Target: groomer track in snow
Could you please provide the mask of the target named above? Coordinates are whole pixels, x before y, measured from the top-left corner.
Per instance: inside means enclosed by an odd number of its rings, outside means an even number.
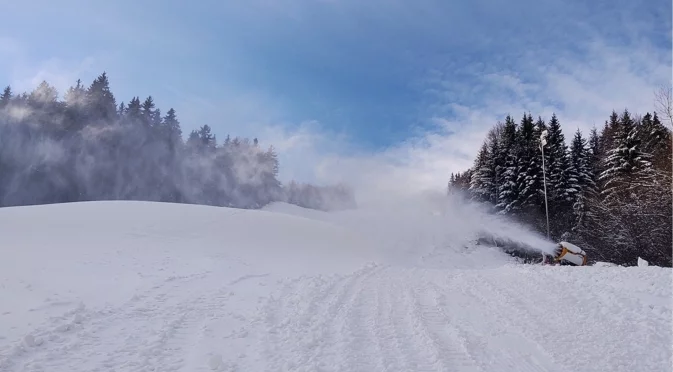
[[[301,211],[277,205],[274,212],[151,203],[107,202],[0,209],[0,231],[5,241],[0,250],[0,371],[333,371],[665,371],[671,369],[671,270],[657,267],[546,267],[515,264],[506,256],[457,238],[454,245],[441,239],[418,238],[411,223],[405,232],[390,229],[403,244],[422,243],[416,250],[382,244],[378,233],[363,234],[366,217],[350,228],[343,215],[307,213],[302,217],[290,215]],[[385,226],[382,216],[374,222]]]

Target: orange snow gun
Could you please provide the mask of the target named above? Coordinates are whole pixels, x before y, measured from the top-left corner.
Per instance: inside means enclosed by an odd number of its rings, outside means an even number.
[[[585,266],[587,262],[587,258],[586,254],[582,249],[577,246],[567,242],[559,242],[558,244],[556,257],[555,255],[554,260],[556,262],[563,261],[572,265],[579,266]]]

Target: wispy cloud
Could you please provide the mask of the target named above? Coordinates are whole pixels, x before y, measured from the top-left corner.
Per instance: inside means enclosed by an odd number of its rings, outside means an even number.
[[[421,3],[376,0],[366,1],[253,0],[245,2],[151,3],[138,4],[128,0],[99,6],[72,0],[60,7],[54,20],[44,11],[37,13],[41,26],[14,33],[32,13],[26,5],[8,25],[0,25],[0,66],[9,74],[3,77],[18,90],[30,90],[45,78],[62,92],[79,77],[87,82],[103,70],[109,71],[118,101],[126,101],[134,95],[152,95],[160,108],[175,107],[186,132],[208,123],[221,141],[227,134],[258,137],[263,145],[273,144],[281,157],[281,178],[323,182],[348,182],[360,188],[362,197],[445,187],[449,173],[468,169],[489,128],[508,113],[518,119],[526,112],[548,118],[556,112],[568,137],[577,128],[587,131],[593,124],[601,125],[612,110],[652,111],[654,88],[671,82],[671,1],[655,0],[639,4],[626,0],[585,2],[556,0],[541,2],[535,0],[456,2],[436,0]],[[44,31],[56,26],[55,21],[69,25],[66,39]],[[84,27],[90,27],[94,36],[88,37]],[[86,18],[78,28],[78,17]]]
[[[654,110],[654,91],[660,84],[671,84],[671,64],[670,49],[655,47],[649,44],[611,45],[608,40],[595,40],[583,46],[585,55],[561,54],[553,63],[537,65],[529,60],[521,65],[535,70],[526,72],[526,79],[515,70],[480,74],[477,69],[468,84],[454,84],[443,79],[443,74],[434,74],[435,79],[426,92],[435,97],[434,108],[445,115],[433,116],[432,121],[437,125],[423,134],[392,146],[382,152],[374,154],[326,154],[317,147],[312,155],[317,179],[331,182],[347,180],[356,185],[365,199],[379,197],[387,193],[401,194],[423,190],[437,190],[445,187],[449,173],[463,171],[472,165],[473,159],[489,128],[509,113],[518,120],[525,112],[548,119],[553,112],[559,116],[568,139],[578,127],[586,134],[594,124],[600,128],[612,110],[620,111],[626,108],[633,112],[642,113]]]

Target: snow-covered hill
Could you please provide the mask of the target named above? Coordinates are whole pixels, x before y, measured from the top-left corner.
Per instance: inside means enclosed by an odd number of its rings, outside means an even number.
[[[673,362],[671,327],[671,270],[657,267],[550,267],[518,265],[499,251],[474,244],[473,226],[487,223],[459,210],[449,219],[450,209],[406,208],[404,213],[377,209],[325,213],[279,204],[257,211],[171,204],[131,202],[96,202],[0,209],[0,371],[309,371],[669,371]]]

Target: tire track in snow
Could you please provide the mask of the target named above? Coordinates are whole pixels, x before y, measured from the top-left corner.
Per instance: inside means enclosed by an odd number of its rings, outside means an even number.
[[[401,351],[400,341],[397,337],[396,326],[392,320],[392,314],[394,303],[390,300],[389,291],[385,290],[383,286],[385,279],[379,278],[379,282],[369,286],[376,289],[376,311],[373,312],[375,329],[374,330],[376,340],[378,347],[381,351],[383,360],[383,370],[388,371],[403,371],[405,367],[404,364],[405,359]]]
[[[315,310],[321,300],[325,299],[340,282],[339,279],[326,280],[321,277],[302,277],[290,281],[290,283],[283,286],[279,294],[274,294],[265,306],[263,318],[265,322],[265,337],[262,341],[261,349],[263,350],[261,357],[267,364],[267,370],[277,370],[285,368],[290,368],[300,362],[295,361],[298,355],[306,354],[301,352],[307,341],[306,328],[310,325],[312,315],[315,315]],[[307,297],[310,301],[306,301]]]
[[[306,278],[295,280],[281,290],[282,296],[269,302],[265,308],[267,325],[270,332],[263,347],[268,365],[267,370],[373,371],[476,371],[480,370],[456,329],[451,327],[450,320],[443,311],[434,288],[415,277],[415,271],[391,268],[365,268],[345,277],[328,281],[318,278]]]
[[[338,341],[339,357],[333,365],[339,366],[338,371],[379,371],[384,369],[386,351],[381,346],[380,339],[377,334],[377,312],[379,300],[379,292],[377,287],[370,285],[379,281],[371,278],[377,278],[383,269],[378,268],[373,270],[368,270],[356,278],[350,288],[346,301],[339,301],[335,304],[340,304],[343,310],[338,313],[330,313],[326,319],[331,320],[332,324],[330,328],[335,335],[334,339]]]
[[[445,308],[446,304],[439,301],[438,296],[435,286],[431,284],[426,288],[411,288],[410,291],[413,296],[415,312],[415,316],[420,320],[420,328],[422,328],[422,333],[428,336],[431,341],[431,345],[434,350],[433,358],[440,371],[457,371],[464,372],[483,371],[477,364],[475,359],[469,352],[466,346],[464,339],[461,338],[452,321],[445,313]]]
[[[204,309],[217,307],[221,308],[226,300],[226,296],[186,298],[174,303],[169,303],[175,299],[168,297],[166,291],[178,287],[200,276],[189,276],[173,280],[169,278],[166,282],[136,296],[119,307],[94,311],[86,310],[82,307],[73,313],[68,313],[73,320],[66,320],[65,315],[60,322],[52,321],[52,328],[37,330],[31,334],[33,341],[16,347],[14,351],[0,366],[1,371],[68,371],[84,369],[94,371],[108,371],[117,369],[127,371],[180,371],[184,366],[184,351],[195,335],[197,329],[196,325]],[[214,298],[217,304],[208,304],[208,298]]]
[[[555,360],[554,356],[539,343],[534,340],[540,337],[535,330],[544,330],[546,322],[550,320],[548,314],[540,314],[521,303],[516,306],[516,296],[507,296],[505,291],[492,282],[489,277],[480,277],[477,285],[475,279],[470,276],[462,276],[458,279],[459,289],[450,293],[450,298],[469,304],[470,308],[469,312],[461,312],[468,317],[464,322],[474,328],[474,332],[483,333],[475,337],[484,346],[478,351],[482,352],[478,360],[490,368],[497,365],[500,371],[534,372],[539,371],[569,371],[561,364]],[[530,319],[540,319],[539,324],[530,323]],[[525,293],[525,288],[518,288]],[[449,294],[442,294],[447,298]]]
[[[417,349],[418,345],[416,341],[417,335],[413,325],[412,315],[412,309],[405,286],[398,283],[398,279],[393,277],[390,273],[386,273],[387,278],[381,278],[380,282],[376,284],[379,290],[383,291],[382,301],[385,309],[383,321],[384,328],[388,330],[388,340],[398,356],[398,358],[388,360],[386,364],[390,367],[389,371],[422,371],[418,367],[426,361],[418,357],[420,351],[422,356],[422,350]],[[400,271],[397,275],[402,275]],[[402,282],[407,281],[402,278]]]
[[[267,370],[281,370],[313,367],[329,370],[343,361],[343,353],[338,350],[344,341],[341,328],[336,332],[331,329],[335,327],[334,321],[349,308],[358,292],[358,285],[376,269],[367,267],[347,276],[328,280],[318,277],[300,278],[294,280],[283,288],[279,299],[273,299],[266,304],[264,317],[268,333],[263,343],[264,357],[267,363]]]
[[[625,310],[622,302],[626,297],[615,288],[611,289],[607,286],[583,288],[580,283],[569,280],[563,275],[565,269],[553,270],[522,270],[520,274],[524,283],[532,282],[529,278],[557,284],[558,289],[553,295],[534,285],[526,286],[524,293],[532,295],[521,296],[521,293],[502,283],[489,283],[490,288],[507,298],[519,308],[534,312],[537,304],[530,298],[543,299],[548,306],[557,310],[549,319],[547,328],[536,327],[527,331],[527,339],[538,343],[567,345],[562,353],[558,353],[554,358],[568,364],[584,365],[585,370],[603,371],[607,365],[622,366],[626,372],[630,361],[648,353],[651,344],[670,344],[670,332],[663,332],[656,317],[646,305],[641,307],[641,311]],[[599,356],[589,356],[584,351],[584,345],[592,345],[602,343],[603,353]],[[594,320],[598,318],[610,319],[610,329],[606,329]],[[538,319],[541,317],[531,314],[529,319]],[[577,312],[578,304],[582,304],[582,311]],[[565,327],[569,324],[574,325],[570,330]],[[526,324],[521,323],[520,328],[525,328]],[[579,270],[593,270],[589,267]],[[633,303],[629,308],[636,309]]]
[[[385,341],[393,346],[398,352],[399,358],[390,359],[387,364],[392,371],[479,371],[478,367],[460,339],[451,333],[450,321],[442,312],[441,304],[434,300],[433,292],[426,281],[418,277],[415,269],[391,269],[377,286],[384,289],[385,307],[387,308],[385,322],[391,333]]]

